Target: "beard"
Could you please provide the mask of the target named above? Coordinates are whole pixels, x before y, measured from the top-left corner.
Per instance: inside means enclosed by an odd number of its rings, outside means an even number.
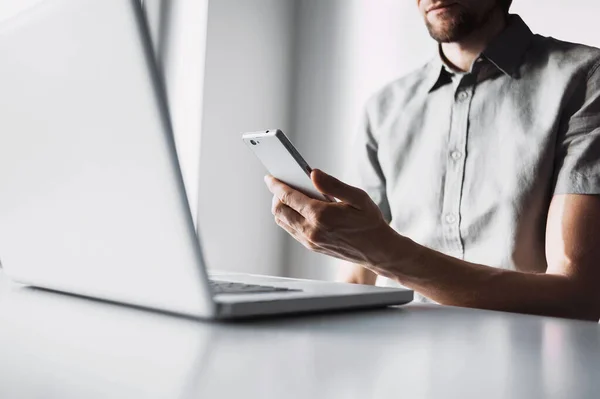
[[[456,6],[457,10],[453,10],[453,14],[440,18],[439,22],[435,24],[431,23],[427,17],[425,17],[426,26],[431,37],[439,43],[448,43],[461,41],[486,24],[492,16],[496,6],[491,7],[481,17],[461,6]]]

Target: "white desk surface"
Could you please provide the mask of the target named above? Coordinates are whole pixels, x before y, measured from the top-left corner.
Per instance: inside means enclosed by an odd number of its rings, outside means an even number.
[[[600,325],[593,323],[428,305],[416,305],[380,310],[261,320],[237,323],[209,323],[13,285],[0,273],[0,398],[88,399],[101,398],[382,398],[600,398]]]

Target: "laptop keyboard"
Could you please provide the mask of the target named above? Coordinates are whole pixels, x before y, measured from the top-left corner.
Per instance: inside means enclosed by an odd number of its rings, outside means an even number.
[[[241,294],[260,293],[283,292],[297,292],[302,290],[291,289],[287,288],[258,285],[238,283],[225,281],[213,280],[209,280],[209,284],[214,294]]]

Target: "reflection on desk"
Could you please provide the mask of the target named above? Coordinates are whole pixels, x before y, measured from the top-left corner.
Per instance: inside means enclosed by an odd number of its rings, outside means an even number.
[[[12,285],[0,273],[0,398],[7,398],[281,398],[441,398],[597,398],[600,391],[600,328],[594,323],[416,304],[401,308],[230,323],[209,323],[40,290]]]

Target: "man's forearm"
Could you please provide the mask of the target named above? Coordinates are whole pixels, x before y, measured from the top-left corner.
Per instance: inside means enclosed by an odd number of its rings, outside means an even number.
[[[383,217],[380,210],[366,192],[346,184],[318,170],[313,170],[310,177],[318,191],[341,201],[329,203],[312,199],[271,177],[266,177],[266,182],[274,197],[272,210],[277,224],[310,250],[363,265],[381,275],[392,278],[442,304],[593,320],[600,318],[600,291],[597,286],[600,274],[596,264],[600,256],[600,228],[597,222],[600,218],[600,199],[594,196],[578,195],[554,196],[549,211],[547,233],[550,273],[538,274],[509,271],[470,263],[447,256],[419,245],[395,232]]]
[[[466,262],[421,246],[403,237],[399,237],[394,256],[385,267],[385,272],[382,268],[375,271],[392,278],[404,285],[442,304],[448,305],[562,317],[596,320],[600,317],[597,289],[592,282],[576,281],[568,276],[545,274],[526,273],[500,269]]]

